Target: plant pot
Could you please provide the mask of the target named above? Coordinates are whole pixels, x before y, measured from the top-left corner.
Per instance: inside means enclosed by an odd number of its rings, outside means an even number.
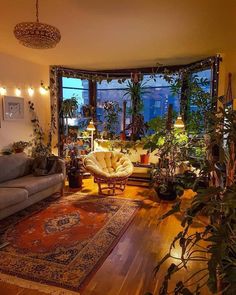
[[[126,140],[126,135],[123,131],[121,134],[120,132],[120,139],[124,141]]]
[[[81,174],[68,174],[69,187],[72,188],[80,188],[82,187],[82,183],[83,175]]]
[[[175,184],[171,182],[167,182],[169,183],[158,185],[159,186],[155,187],[155,190],[158,196],[161,200],[172,201],[176,199],[177,197],[177,192],[175,188]]]
[[[140,163],[143,164],[149,164],[149,160],[150,156],[149,154],[141,154],[140,157]]]
[[[24,150],[24,148],[17,148],[13,150],[15,151],[13,152],[18,153],[22,153]]]

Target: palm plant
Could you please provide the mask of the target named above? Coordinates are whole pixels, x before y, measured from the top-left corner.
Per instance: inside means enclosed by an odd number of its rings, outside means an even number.
[[[140,138],[140,136],[143,136],[145,132],[146,128],[143,115],[142,116],[141,112],[143,108],[143,104],[142,95],[146,92],[144,88],[144,84],[141,82],[134,82],[128,81],[127,84],[127,90],[124,95],[125,98],[125,96],[129,96],[131,100],[131,109],[130,107],[129,112],[131,115],[131,122],[127,127],[126,129],[130,129],[131,131],[131,138],[132,140],[136,140]]]
[[[73,98],[66,99],[62,101],[60,112],[62,115],[66,120],[66,126],[65,133],[67,136],[68,132],[68,118],[72,118],[74,116],[75,112],[78,108],[78,102],[76,98],[77,97],[71,97]]]

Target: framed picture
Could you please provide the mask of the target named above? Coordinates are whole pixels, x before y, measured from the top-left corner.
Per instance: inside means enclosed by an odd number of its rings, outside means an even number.
[[[3,99],[3,114],[4,120],[13,120],[24,119],[24,98],[20,97],[8,96],[4,96]]]

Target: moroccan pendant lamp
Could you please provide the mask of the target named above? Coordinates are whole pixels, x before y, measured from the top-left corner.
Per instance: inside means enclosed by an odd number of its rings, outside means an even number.
[[[14,30],[14,34],[21,44],[27,47],[35,49],[45,49],[54,48],[60,40],[61,39],[61,35],[59,30],[55,27],[44,23],[39,22],[39,9],[38,0],[36,0],[36,22],[25,22],[19,23],[15,26]]]

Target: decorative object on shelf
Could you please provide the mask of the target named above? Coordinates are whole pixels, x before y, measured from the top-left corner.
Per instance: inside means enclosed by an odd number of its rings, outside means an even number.
[[[174,124],[174,127],[177,128],[184,128],[185,126],[184,121],[183,123],[182,117],[183,116],[179,115],[176,120]]]
[[[14,34],[15,36],[23,46],[24,46],[35,49],[45,49],[54,48],[61,39],[61,35],[59,30],[55,27],[44,23],[39,22],[39,9],[38,0],[36,0],[36,22],[25,22],[19,23],[15,26],[14,30]]]
[[[4,120],[13,120],[24,119],[24,98],[20,97],[8,96],[4,96],[3,99],[3,106]]]
[[[92,119],[87,127],[87,131],[90,131],[91,133],[91,151],[93,151],[94,147],[94,132],[96,129],[93,121]]]
[[[21,141],[17,141],[19,142],[15,142],[12,144],[12,148],[13,152],[18,153],[19,153],[23,152],[25,148],[29,146],[30,144],[29,142]]]

